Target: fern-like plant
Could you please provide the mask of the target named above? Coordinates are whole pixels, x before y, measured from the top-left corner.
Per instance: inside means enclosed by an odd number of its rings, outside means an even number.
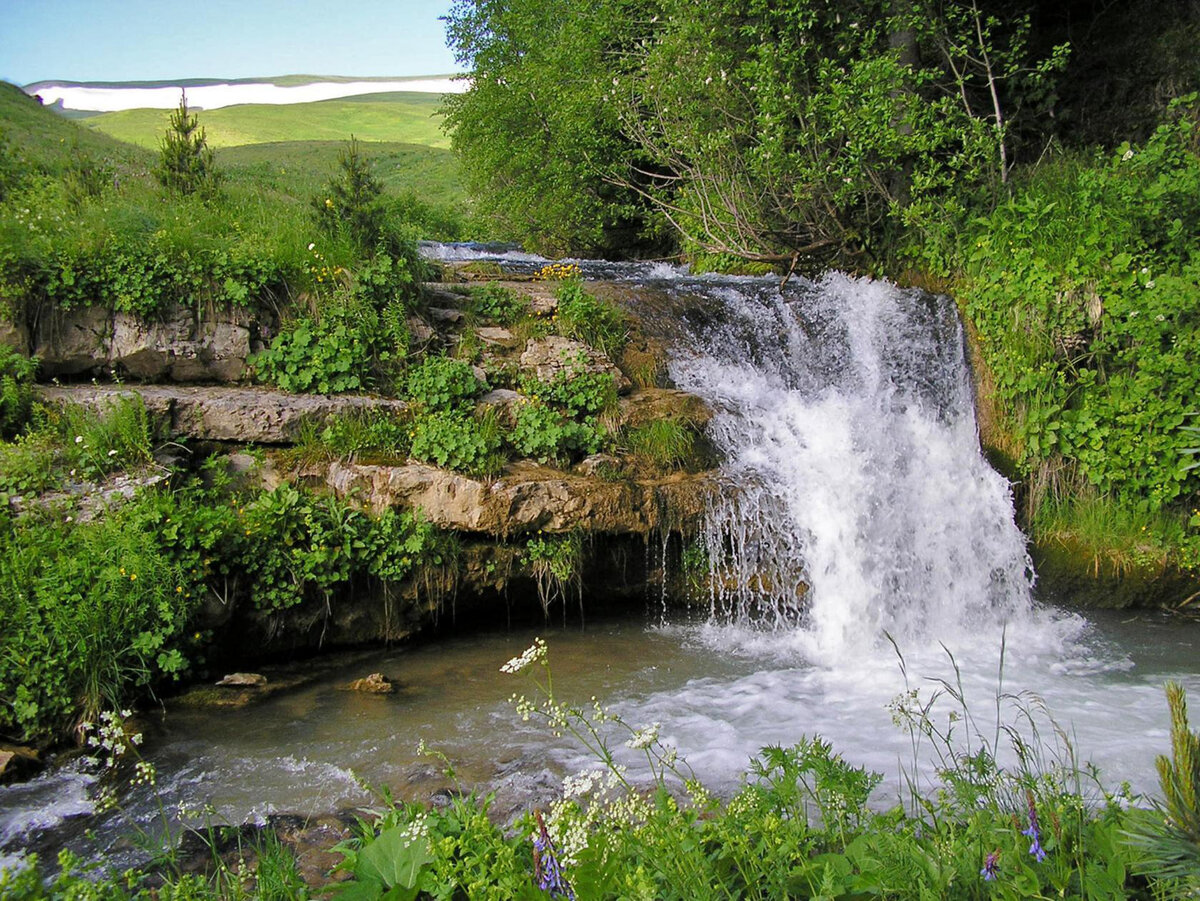
[[[1147,875],[1167,883],[1182,896],[1191,897],[1200,887],[1200,733],[1192,732],[1188,722],[1185,689],[1178,683],[1168,682],[1165,687],[1171,721],[1171,756],[1159,755],[1155,760],[1164,801],[1160,809],[1137,818],[1128,834],[1131,841],[1143,854],[1139,869]]]

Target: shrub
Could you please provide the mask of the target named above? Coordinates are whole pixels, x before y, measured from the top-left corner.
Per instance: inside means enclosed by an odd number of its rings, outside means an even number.
[[[383,199],[383,189],[370,170],[369,163],[361,156],[358,142],[353,136],[339,155],[339,170],[330,180],[323,191],[314,197],[311,202],[318,227],[331,236],[343,232],[364,251],[369,251],[386,242],[385,226],[387,217]]]
[[[479,416],[474,416],[461,409],[432,408],[414,418],[411,448],[411,455],[419,460],[435,463],[441,467],[481,475],[496,473],[503,464],[500,448],[502,443],[499,425],[494,412],[490,410]]]
[[[273,340],[270,346],[253,359],[258,376],[285,391],[330,394],[363,390],[368,383],[371,360],[370,338],[363,334],[361,321],[344,308],[327,309],[321,318],[302,317],[280,332]]]
[[[632,453],[650,465],[661,468],[677,469],[685,466],[693,459],[695,448],[695,434],[688,425],[672,419],[656,420],[629,430],[626,441]]]
[[[33,384],[37,368],[37,360],[27,358],[7,345],[0,344],[0,438],[9,439],[23,429],[29,416],[33,401]]]
[[[479,318],[509,326],[529,312],[528,302],[511,289],[494,283],[489,283],[482,286],[473,288],[471,293],[474,312]]]
[[[532,458],[544,463],[552,461],[563,462],[599,452],[608,442],[608,432],[592,418],[577,422],[565,413],[537,400],[517,407],[515,425],[508,439],[520,456]]]

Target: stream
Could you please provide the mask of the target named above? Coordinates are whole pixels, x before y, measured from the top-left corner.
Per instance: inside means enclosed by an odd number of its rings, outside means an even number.
[[[22,785],[0,787],[0,863],[26,850],[68,845],[118,861],[137,856],[125,838],[130,821],[151,828],[161,812],[211,805],[219,821],[261,820],[275,812],[324,813],[373,803],[365,786],[390,786],[401,797],[424,799],[453,785],[438,761],[416,751],[421,741],[445,755],[461,784],[495,791],[498,811],[511,812],[552,798],[563,777],[591,763],[569,737],[560,739],[514,712],[509,696],[528,689],[522,677],[499,672],[538,635],[548,641],[556,694],[588,707],[593,696],[635,726],[655,723],[699,776],[719,791],[733,791],[752,756],[764,746],[822,735],[849,761],[884,774],[878,804],[896,800],[908,774],[930,772],[927,743],[914,752],[908,731],[894,722],[894,701],[909,689],[923,702],[940,693],[929,717],[941,728],[965,710],[947,691],[962,692],[966,715],[952,726],[958,749],[994,740],[1011,724],[1055,758],[1098,766],[1102,786],[1155,793],[1154,756],[1168,749],[1168,717],[1162,686],[1168,678],[1200,691],[1199,625],[1153,613],[1084,615],[1039,602],[1024,538],[1014,523],[1011,489],[986,463],[979,446],[961,328],[951,301],[834,273],[812,282],[796,279],[781,294],[775,278],[696,277],[664,264],[581,263],[586,277],[620,281],[653,298],[645,319],[670,339],[670,376],[677,386],[705,398],[715,413],[708,435],[722,453],[727,488],[710,508],[701,538],[714,586],[706,610],[691,615],[648,601],[645,611],[599,621],[589,618],[587,628],[514,629],[463,635],[349,657],[306,685],[240,711],[171,709],[155,723],[142,754],[157,766],[159,785],[129,791],[120,814],[92,817],[95,775],[78,759]],[[443,259],[491,259],[525,274],[545,261],[492,248],[426,246],[426,253]],[[381,671],[399,686],[393,695],[364,695],[340,690],[349,680]]]

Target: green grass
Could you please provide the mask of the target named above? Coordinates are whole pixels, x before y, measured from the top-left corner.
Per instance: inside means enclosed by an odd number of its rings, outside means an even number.
[[[25,159],[36,161],[54,171],[59,172],[74,145],[94,156],[111,160],[118,165],[145,169],[152,161],[152,156],[141,148],[124,143],[110,136],[82,126],[75,121],[55,115],[17,87],[0,81],[0,130]]]
[[[450,140],[442,130],[440,117],[437,113],[442,101],[438,94],[397,92],[296,104],[246,104],[198,112],[210,146],[217,148],[251,144],[298,141],[345,141],[352,135],[365,142],[400,142],[447,149]],[[169,110],[136,109],[106,113],[83,120],[87,127],[110,135],[120,140],[153,150],[167,125]]]
[[[216,152],[217,164],[236,182],[254,182],[269,188],[306,198],[321,190],[337,167],[339,155],[345,147],[344,141],[288,141],[275,143],[264,143],[222,148]],[[449,150],[413,143],[379,142],[360,144],[360,150],[379,182],[391,193],[415,192],[427,203],[457,205],[467,199],[458,172],[457,160]]]

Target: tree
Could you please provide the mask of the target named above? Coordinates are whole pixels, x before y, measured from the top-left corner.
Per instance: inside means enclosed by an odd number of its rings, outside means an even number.
[[[613,61],[629,50],[650,16],[641,0],[456,0],[448,19],[448,37],[459,61],[472,69],[471,87],[464,93],[446,98],[445,111],[454,149],[465,161],[462,171],[477,205],[477,214],[501,234],[550,255],[568,252],[622,256],[648,249],[649,209],[636,192],[603,177],[606,171],[638,150],[620,131],[620,123],[608,98]]]
[[[160,143],[160,160],[153,173],[165,189],[184,195],[198,194],[206,196],[216,193],[220,182],[220,174],[215,165],[212,150],[207,146],[205,129],[198,124],[198,118],[189,111],[185,92],[181,92],[180,105],[171,113],[168,127]]]
[[[383,190],[360,151],[359,143],[354,136],[339,153],[339,170],[322,191],[311,200],[318,226],[328,234],[345,233],[363,250],[370,252],[385,238],[387,213],[384,202]]]

